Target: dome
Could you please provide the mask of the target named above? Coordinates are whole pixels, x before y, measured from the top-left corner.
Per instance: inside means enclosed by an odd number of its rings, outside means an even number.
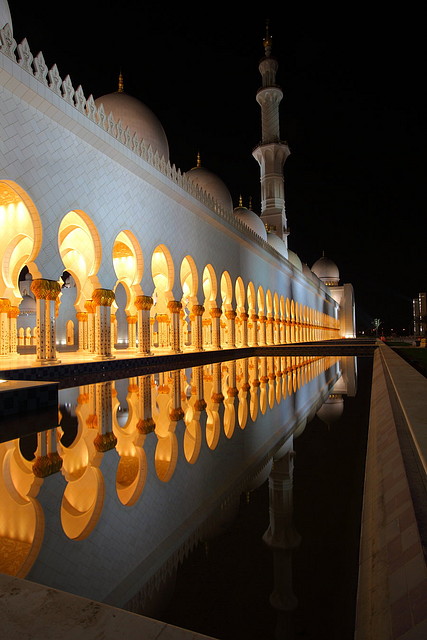
[[[286,245],[284,241],[273,231],[267,231],[267,242],[281,255],[286,258],[288,258],[288,250]]]
[[[151,110],[138,99],[125,93],[122,88],[122,82],[120,79],[119,86],[119,90],[115,92],[101,96],[95,100],[95,105],[99,108],[102,103],[107,118],[111,112],[115,122],[121,121],[124,128],[128,127],[132,136],[136,133],[139,140],[144,142],[147,146],[151,146],[153,151],[156,152],[167,161],[169,160],[169,147],[167,138],[164,130],[159,120]]]
[[[302,263],[300,259],[296,253],[288,249],[288,259],[290,263],[300,271],[302,271],[303,270]]]
[[[260,217],[251,209],[247,208],[242,205],[242,199],[240,196],[239,206],[235,207],[233,211],[235,217],[238,219],[255,233],[263,239],[263,240],[268,241],[266,228]]]
[[[337,265],[331,260],[324,255],[316,261],[312,266],[311,270],[319,279],[327,285],[331,286],[338,285],[339,281],[339,271]]]
[[[13,33],[13,28],[11,16],[10,11],[7,0],[0,0],[0,28],[3,28],[8,23]]]
[[[188,179],[205,191],[215,200],[229,213],[231,213],[233,209],[232,197],[225,183],[215,174],[209,170],[201,166],[200,161],[200,157],[198,154],[197,165],[185,174]]]

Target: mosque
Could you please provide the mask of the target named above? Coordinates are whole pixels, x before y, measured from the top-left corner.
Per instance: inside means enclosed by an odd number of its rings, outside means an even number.
[[[69,76],[62,77],[56,65],[48,68],[42,52],[32,53],[26,39],[19,43],[14,39],[13,18],[6,0],[0,0],[0,123],[1,127],[0,206],[0,358],[15,358],[27,348],[39,365],[59,363],[62,351],[74,351],[93,360],[113,359],[118,348],[143,355],[270,345],[355,337],[355,310],[352,284],[340,284],[339,270],[333,261],[323,255],[309,268],[288,245],[289,230],[286,215],[283,167],[290,152],[279,131],[279,108],[283,93],[276,81],[278,63],[273,54],[271,37],[267,28],[259,67],[261,87],[254,91],[261,113],[261,141],[252,153],[260,168],[261,214],[239,202],[235,207],[226,184],[197,159],[193,168],[183,171],[170,163],[168,138],[156,115],[139,100],[126,93],[121,75],[115,92],[97,97],[85,96],[81,86],[74,87]]]

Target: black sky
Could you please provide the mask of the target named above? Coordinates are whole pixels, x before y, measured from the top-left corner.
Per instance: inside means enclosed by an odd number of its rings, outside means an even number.
[[[264,21],[269,17],[274,53],[279,63],[277,81],[285,93],[281,105],[281,135],[292,151],[285,165],[285,187],[290,246],[310,267],[323,252],[338,264],[342,282],[351,282],[355,289],[358,331],[371,329],[374,317],[382,319],[385,329],[411,330],[412,297],[427,289],[426,249],[427,239],[425,182],[426,166],[425,41],[421,11],[399,5],[395,10],[380,11],[373,5],[345,5],[345,10],[328,11],[318,7],[314,14],[306,3],[292,8],[279,4],[280,11],[252,10],[248,4],[208,9],[202,4],[169,8],[163,3],[122,2],[114,6],[78,0],[64,5],[48,1],[30,4],[9,0],[16,41],[26,38],[34,55],[41,50],[49,67],[56,63],[62,78],[69,74],[75,88],[81,84],[85,95],[96,97],[116,90],[119,71],[123,72],[126,92],[141,99],[160,119],[169,141],[170,161],[185,172],[195,165],[198,151],[203,165],[218,174],[228,186],[236,206],[241,193],[245,206],[251,196],[254,209],[259,212],[259,168],[251,153],[261,137],[260,109],[254,96],[262,81],[257,67],[263,52]]]

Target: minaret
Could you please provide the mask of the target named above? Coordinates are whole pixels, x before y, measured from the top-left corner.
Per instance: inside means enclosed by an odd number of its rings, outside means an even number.
[[[282,89],[276,84],[277,60],[271,55],[272,43],[267,20],[266,29],[266,34],[263,40],[265,55],[259,63],[259,69],[262,79],[262,86],[257,92],[256,99],[261,108],[262,130],[262,142],[253,150],[253,155],[260,165],[261,199],[261,218],[268,229],[273,231],[287,244],[288,230],[285,209],[283,166],[290,152],[287,143],[280,140],[279,112],[279,105],[283,96]]]

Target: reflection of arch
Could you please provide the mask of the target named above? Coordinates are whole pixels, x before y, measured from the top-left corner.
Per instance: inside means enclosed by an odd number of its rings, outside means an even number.
[[[101,260],[101,245],[98,233],[95,226],[89,216],[82,211],[75,210],[67,213],[61,221],[58,232],[58,241],[59,251],[65,268],[73,277],[76,283],[77,292],[76,301],[76,306],[83,309],[84,302],[92,297],[93,290],[96,286],[95,277],[98,271]]]
[[[155,452],[155,467],[156,473],[159,479],[164,482],[168,482],[171,478],[174,472],[176,466],[178,455],[178,446],[176,437],[174,433],[169,432],[166,436],[158,438],[158,441]]]
[[[77,540],[86,539],[93,530],[97,523],[101,514],[104,500],[104,482],[103,475],[98,467],[88,466],[81,477],[67,484],[64,493],[61,505],[61,521],[64,532],[70,539]]]
[[[185,458],[190,464],[194,464],[197,460],[200,452],[201,444],[201,428],[200,421],[195,417],[187,422],[184,434],[183,446]]]
[[[16,302],[21,299],[19,288],[19,275],[24,265],[34,261],[40,249],[42,241],[42,227],[40,217],[34,204],[25,191],[14,182],[6,180],[1,180],[0,186],[0,292],[6,289],[13,291]],[[29,265],[31,272],[35,275],[39,276],[35,265]],[[6,296],[3,291],[0,297]]]
[[[218,411],[214,410],[206,409],[207,418],[206,423],[206,441],[210,449],[213,450],[217,447],[219,441],[220,433],[220,419]]]
[[[2,517],[0,519],[0,572],[22,578],[26,577],[38,556],[44,536],[45,523],[43,510],[36,497],[43,480],[34,476],[32,469],[32,463],[27,461],[22,455],[19,449],[18,440],[11,443],[0,444],[0,466],[3,470],[0,485],[0,501]]]
[[[121,503],[126,506],[133,506],[138,500],[144,487],[147,475],[147,463],[145,451],[142,448],[132,445],[129,454],[125,455],[121,455],[117,468],[116,477],[116,487],[117,495]]]

